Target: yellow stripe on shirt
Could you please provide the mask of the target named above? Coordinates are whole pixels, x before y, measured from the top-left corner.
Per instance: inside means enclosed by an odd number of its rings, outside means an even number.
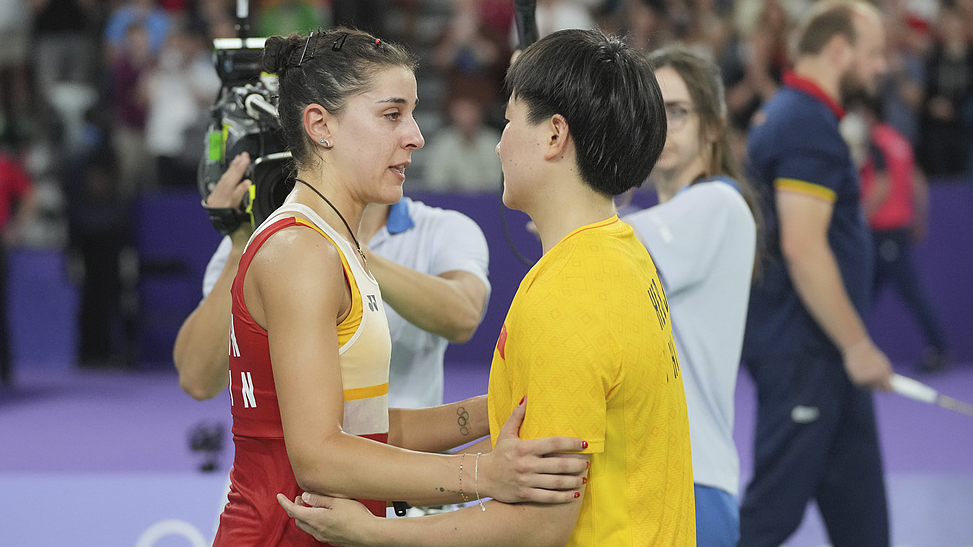
[[[364,310],[360,292],[357,290],[351,290],[352,305],[349,314],[337,326],[337,330],[339,347],[343,347],[357,332],[362,320]],[[294,219],[296,223],[306,226],[315,230],[328,240],[335,248],[339,250],[338,254],[344,271],[350,287],[355,281],[354,273],[344,254],[334,240],[319,227],[305,219],[295,216]]]
[[[779,191],[792,191],[819,198],[832,203],[836,202],[836,193],[831,189],[814,183],[793,179],[783,178],[779,178],[774,181],[775,188]]]
[[[346,389],[343,392],[345,401],[360,400],[385,395],[388,393],[389,385],[386,381],[386,383],[379,385],[358,388]]]

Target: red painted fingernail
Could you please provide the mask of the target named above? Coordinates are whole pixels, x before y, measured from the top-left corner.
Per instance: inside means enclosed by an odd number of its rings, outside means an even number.
[[[521,400],[519,404],[523,404],[525,400],[526,397],[524,396]]]
[[[574,498],[579,498],[580,496],[580,492],[575,492],[574,494]]]
[[[582,484],[586,484],[588,480],[587,477],[583,477]]]
[[[586,440],[585,442],[583,439],[582,443],[582,447],[583,449],[587,449],[588,448],[588,444]]]
[[[590,462],[586,461],[586,469],[590,468]]]

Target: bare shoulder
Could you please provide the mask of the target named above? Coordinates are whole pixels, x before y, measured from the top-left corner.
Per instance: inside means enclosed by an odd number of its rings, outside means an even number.
[[[340,253],[332,242],[314,229],[304,226],[295,226],[282,229],[269,237],[255,255],[248,271],[244,289],[248,303],[257,304],[250,309],[269,311],[277,308],[291,314],[332,310],[336,315],[349,298],[347,282],[344,275]],[[260,322],[255,312],[254,317]]]

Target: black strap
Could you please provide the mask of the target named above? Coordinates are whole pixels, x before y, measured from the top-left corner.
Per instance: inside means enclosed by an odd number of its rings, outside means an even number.
[[[231,234],[241,227],[245,222],[249,222],[250,218],[247,213],[236,208],[216,208],[207,206],[204,201],[203,206],[206,211],[210,221],[213,226],[221,235],[226,236]]]

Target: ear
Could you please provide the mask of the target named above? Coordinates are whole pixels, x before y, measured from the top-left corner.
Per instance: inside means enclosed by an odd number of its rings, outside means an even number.
[[[570,135],[569,126],[566,119],[561,114],[556,114],[548,121],[549,131],[544,158],[550,160],[562,155],[566,152]]]
[[[333,122],[334,116],[321,105],[313,103],[305,107],[302,118],[304,128],[306,133],[314,142],[318,142],[322,139],[332,140],[331,127],[329,124]]]
[[[725,124],[709,124],[703,131],[702,133],[706,143],[711,144],[718,142],[725,128]]]
[[[841,34],[835,34],[828,42],[825,46],[825,50],[827,53],[827,57],[838,72],[844,72],[849,65],[853,63],[854,55],[854,49],[852,44],[848,41],[847,37]]]

